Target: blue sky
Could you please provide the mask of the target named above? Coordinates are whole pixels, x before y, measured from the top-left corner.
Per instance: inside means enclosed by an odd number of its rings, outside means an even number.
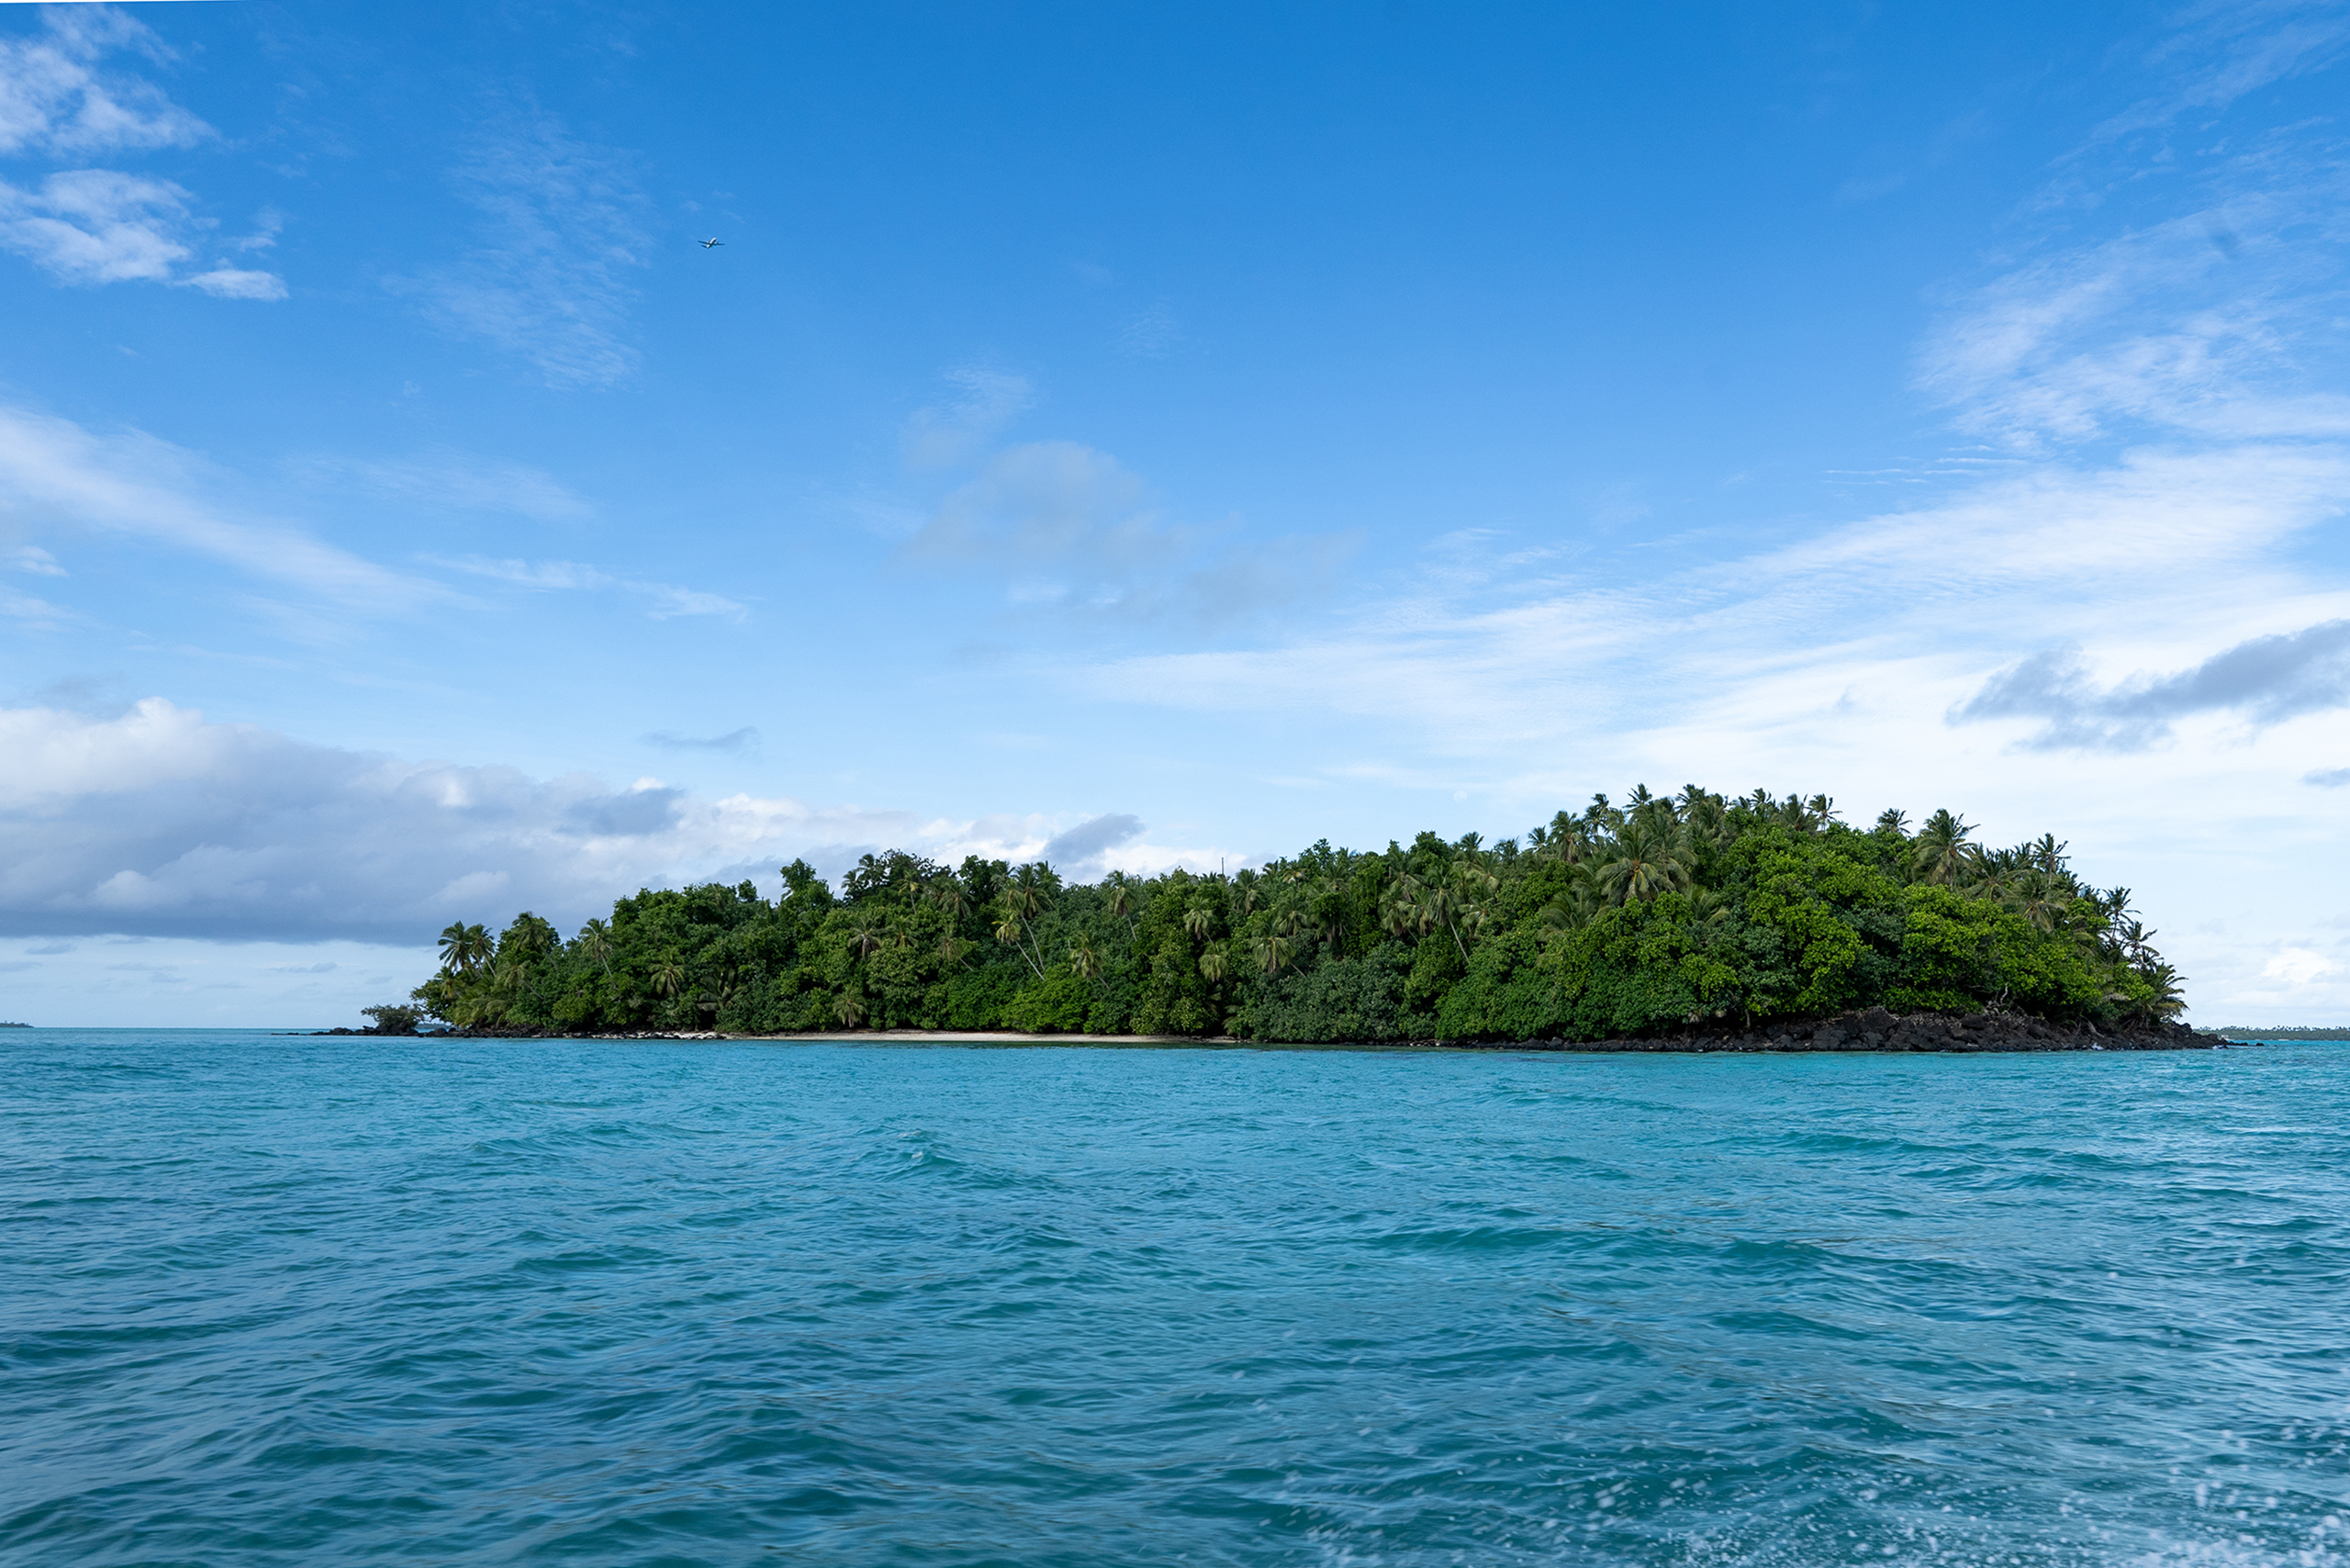
[[[1951,805],[2002,844],[2053,829],[2093,880],[2131,884],[2206,1023],[2350,1019],[2350,562],[2344,6],[1455,7],[274,6],[221,3],[0,8],[0,1014],[91,1024],[333,1023],[415,982],[441,924],[535,909],[569,926],[642,883],[750,876],[894,845],[1155,871],[1472,828],[1495,837],[1632,784],[1830,792],[1852,819]]]

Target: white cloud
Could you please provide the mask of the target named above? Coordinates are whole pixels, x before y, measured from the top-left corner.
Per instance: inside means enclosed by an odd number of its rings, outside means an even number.
[[[159,698],[106,719],[45,709],[0,710],[0,750],[12,763],[0,776],[0,935],[77,935],[97,933],[242,939],[421,942],[451,919],[501,921],[526,907],[569,925],[643,885],[754,877],[774,890],[776,866],[800,855],[835,874],[863,852],[901,846],[952,862],[968,854],[1024,859],[1063,841],[1093,863],[1122,844],[1147,855],[1185,854],[1133,844],[1140,826],[1120,817],[1077,825],[1034,814],[957,819],[742,795],[709,801],[648,779],[620,791],[585,775],[542,781],[504,767],[410,762],[300,743],[252,726],[216,723]]]
[[[40,576],[62,577],[67,575],[48,551],[37,546],[26,545],[6,551],[4,555],[7,565],[17,570]]]
[[[2133,882],[2188,977],[2199,1016],[2350,1007],[2350,979],[2293,960],[2300,990],[2279,990],[2277,921],[2328,908],[2350,865],[2350,830],[2311,798],[2340,777],[2341,629],[2350,600],[2335,539],[2350,501],[2350,387],[2343,384],[2350,195],[2322,129],[2232,141],[2171,219],[2099,236],[2073,210],[2073,239],[2019,260],[1956,301],[1920,351],[1919,387],[1949,411],[1959,447],[1898,476],[1920,498],[1817,529],[1807,537],[1660,573],[1632,555],[1485,539],[1453,517],[1429,521],[1448,537],[1384,593],[1356,595],[1338,619],[1295,623],[1253,645],[1103,660],[1065,671],[1080,691],[1143,705],[1279,716],[1295,753],[1322,759],[1308,779],[1379,778],[1404,789],[1466,793],[1502,832],[1594,790],[1632,783],[1830,791],[1860,810],[1960,808],[2005,843],[2051,829],[2074,839],[2094,880]],[[1016,553],[1023,536],[1002,524],[959,531]],[[2033,741],[2101,748],[2033,755]]]
[[[54,6],[43,9],[44,36],[0,39],[0,155],[39,151],[65,156],[108,151],[190,146],[212,134],[210,128],[170,101],[157,87],[137,77],[102,71],[98,63],[110,54],[129,50],[159,63],[171,58],[153,32],[126,14],[108,6]]]
[[[544,470],[520,464],[479,459],[442,448],[404,460],[384,461],[308,458],[289,465],[296,476],[316,486],[344,485],[452,511],[509,513],[543,521],[573,522],[592,515],[593,508],[581,497]]]
[[[1120,353],[1130,357],[1145,359],[1170,358],[1185,345],[1186,333],[1165,302],[1160,301],[1124,325],[1113,340],[1113,346]]]
[[[101,437],[71,421],[0,405],[0,503],[19,524],[87,530],[132,536],[222,561],[261,578],[289,584],[344,606],[380,610],[402,609],[443,592],[425,581],[403,576],[317,540],[292,525],[242,517],[203,498],[208,471],[196,455],[135,431]]]
[[[0,183],[0,245],[26,256],[62,283],[94,285],[130,280],[163,281],[191,252],[176,238],[187,221],[186,193],[170,183],[104,170],[84,170],[50,175],[36,192]]]
[[[80,170],[49,175],[36,191],[0,182],[0,247],[23,254],[62,283],[86,286],[129,281],[165,282],[196,288],[218,297],[271,301],[286,297],[285,286],[274,274],[222,266],[186,277],[175,276],[174,269],[194,253],[185,241],[192,226],[187,192],[172,183],[106,170]]]
[[[2342,971],[2342,966],[2308,948],[2296,946],[2286,948],[2269,960],[2261,971],[2264,978],[2281,980],[2289,985],[2302,986]]]
[[[259,300],[275,300],[286,297],[288,290],[282,279],[269,272],[233,268],[223,265],[185,279],[185,284],[218,297]]]
[[[639,216],[644,204],[626,155],[572,139],[554,117],[529,109],[511,116],[482,135],[478,155],[454,174],[457,190],[479,215],[479,244],[456,263],[417,279],[396,280],[396,286],[420,297],[429,317],[447,332],[481,341],[533,366],[548,386],[558,388],[610,387],[632,375],[639,359],[627,315],[635,292],[626,278],[643,263],[647,243]]]
[[[1008,607],[1091,624],[1145,628],[1158,622],[1205,627],[1238,624],[1326,589],[1338,564],[1355,547],[1352,536],[1325,535],[1245,542],[1169,521],[1151,506],[1143,482],[1108,454],[1072,442],[1048,441],[1019,444],[990,457],[974,477],[953,491],[902,550],[906,560],[921,565],[989,570],[1003,578]]]
[[[745,610],[741,603],[721,596],[674,585],[613,575],[595,566],[565,561],[528,562],[468,556],[437,560],[437,564],[475,576],[535,590],[620,590],[642,596],[653,604],[649,612],[655,619],[706,615],[739,618]]]
[[[1036,400],[1031,384],[1022,376],[982,367],[968,366],[945,371],[942,377],[956,392],[945,404],[923,407],[909,418],[900,438],[904,462],[915,468],[945,466],[969,461]]]

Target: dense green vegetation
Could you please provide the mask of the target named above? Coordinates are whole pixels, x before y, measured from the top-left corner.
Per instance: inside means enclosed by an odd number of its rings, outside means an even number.
[[[1639,790],[1620,807],[1602,796],[1516,840],[1419,838],[1371,854],[1316,846],[1257,870],[1065,884],[1050,867],[968,858],[953,870],[904,852],[865,857],[834,890],[801,861],[784,868],[785,894],[769,903],[750,882],[637,892],[568,939],[528,913],[494,938],[480,925],[453,924],[442,935],[443,968],[413,994],[432,1016],[458,1025],[594,1031],[711,1028],[734,1033],[888,1027],[1193,1035],[1296,1042],[1622,1037],[1883,1005],[1897,1012],[2001,1010],[2121,1026],[2180,1012],[2179,976],[2153,951],[2123,890],[2083,885],[2053,835],[2010,849],[1986,849],[1945,810],[1912,834],[1897,811],[1860,830],[1841,822],[1827,797],[1726,799],[1692,787],[1672,798]]]

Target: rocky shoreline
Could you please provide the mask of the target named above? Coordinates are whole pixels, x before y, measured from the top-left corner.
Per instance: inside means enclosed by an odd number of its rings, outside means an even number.
[[[1782,1022],[1758,1031],[1722,1026],[1667,1036],[1583,1041],[1556,1038],[1513,1041],[1416,1040],[1391,1043],[1406,1047],[1625,1053],[1919,1052],[1951,1053],[2199,1049],[2224,1048],[2226,1042],[2177,1023],[2157,1023],[2113,1032],[2087,1024],[2067,1025],[2017,1014],[1895,1014],[1881,1007],[1808,1020]],[[1221,1039],[1182,1042],[1120,1036],[1100,1041],[1066,1036],[957,1035],[952,1032],[891,1031],[884,1033],[733,1036],[713,1031],[627,1031],[588,1036],[611,1040],[864,1039],[983,1038],[1008,1043],[1176,1043],[1280,1046],[1282,1042]],[[533,1026],[464,1026],[433,1035],[441,1038],[551,1038],[583,1036]],[[337,1028],[315,1033],[329,1036],[370,1036],[382,1030]]]
[[[1661,1036],[1583,1042],[1550,1040],[1522,1042],[1509,1047],[1591,1052],[1802,1052],[1849,1051],[1956,1053],[2193,1049],[2220,1048],[2226,1043],[2178,1023],[2154,1023],[2122,1031],[2101,1030],[2091,1025],[2068,1025],[2015,1014],[1895,1014],[1881,1007],[1814,1020],[1784,1022],[1762,1030],[1718,1029]]]

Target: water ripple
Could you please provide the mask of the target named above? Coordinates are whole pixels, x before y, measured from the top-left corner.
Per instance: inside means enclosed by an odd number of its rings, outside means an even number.
[[[212,1034],[9,1032],[0,1100],[0,1558],[13,1564],[432,1562],[972,1564],[1937,1564],[2043,1568],[2350,1563],[2349,1052],[2311,1046],[2183,1058],[1683,1057],[902,1049],[719,1044],[389,1042]]]

